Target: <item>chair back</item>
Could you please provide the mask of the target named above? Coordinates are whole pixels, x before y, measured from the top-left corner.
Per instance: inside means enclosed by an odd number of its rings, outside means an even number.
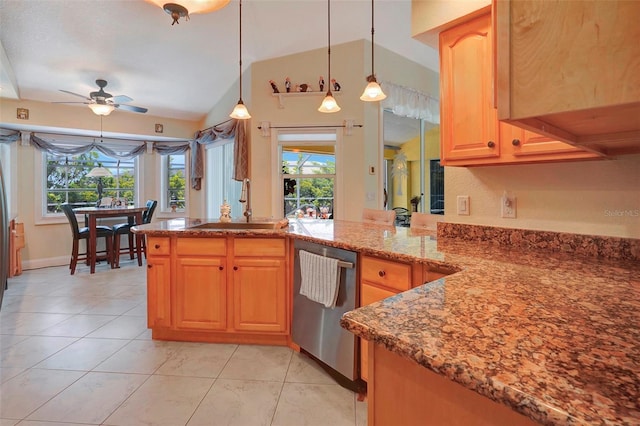
[[[146,224],[151,223],[152,217],[155,210],[157,206],[157,200],[148,200],[146,203],[146,209],[143,213],[143,224]]]
[[[78,240],[80,235],[79,232],[79,227],[77,219],[71,205],[66,203],[61,205],[63,211],[68,220],[72,230],[73,238]]]
[[[411,214],[410,223],[410,228],[417,229],[437,230],[437,222],[442,221],[443,217],[442,215],[439,215],[427,213],[421,213],[415,212]]]
[[[396,217],[396,212],[393,210],[383,210],[363,208],[362,221],[365,223],[377,223],[382,224],[393,225]]]

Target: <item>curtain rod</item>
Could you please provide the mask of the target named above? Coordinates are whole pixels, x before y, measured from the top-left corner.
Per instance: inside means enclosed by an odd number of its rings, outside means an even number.
[[[198,131],[198,133],[206,132],[206,131],[214,129],[216,127],[226,123],[235,119],[231,118],[224,121],[211,126],[204,129]]]
[[[335,128],[358,127],[363,127],[363,125],[359,124],[354,124],[351,126],[343,124],[344,125],[316,125],[294,126],[270,126],[267,128],[272,129],[286,129],[307,128]],[[257,126],[258,129],[263,129],[263,126]]]

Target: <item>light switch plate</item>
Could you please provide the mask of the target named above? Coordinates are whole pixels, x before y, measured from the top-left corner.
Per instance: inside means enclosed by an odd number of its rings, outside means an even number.
[[[460,215],[470,215],[470,207],[469,202],[470,204],[469,196],[467,195],[461,195],[457,196],[457,214]]]

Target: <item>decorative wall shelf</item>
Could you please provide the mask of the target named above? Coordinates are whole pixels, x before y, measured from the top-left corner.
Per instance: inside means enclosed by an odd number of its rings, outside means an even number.
[[[290,92],[272,93],[272,96],[278,98],[279,105],[277,106],[281,109],[285,109],[283,98],[292,97],[290,98],[301,97],[312,97],[314,96],[319,97],[323,97],[326,95],[326,91],[322,92],[318,91],[313,91],[311,92]],[[334,97],[342,94],[342,91],[331,91]]]

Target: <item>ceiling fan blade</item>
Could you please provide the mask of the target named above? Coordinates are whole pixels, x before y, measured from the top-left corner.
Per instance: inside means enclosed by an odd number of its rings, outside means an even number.
[[[83,104],[87,105],[91,103],[92,102],[66,102],[58,101],[56,102],[51,102],[51,103],[68,104]]]
[[[146,113],[149,109],[130,105],[122,104],[115,104],[114,107],[120,109],[135,112],[142,113]]]
[[[115,103],[118,104],[127,103],[133,101],[133,99],[125,95],[116,95],[118,96],[114,96],[110,99]]]
[[[80,97],[87,100],[91,101],[92,99],[87,97],[87,96],[76,93],[69,91],[60,89],[60,91],[65,93]]]

